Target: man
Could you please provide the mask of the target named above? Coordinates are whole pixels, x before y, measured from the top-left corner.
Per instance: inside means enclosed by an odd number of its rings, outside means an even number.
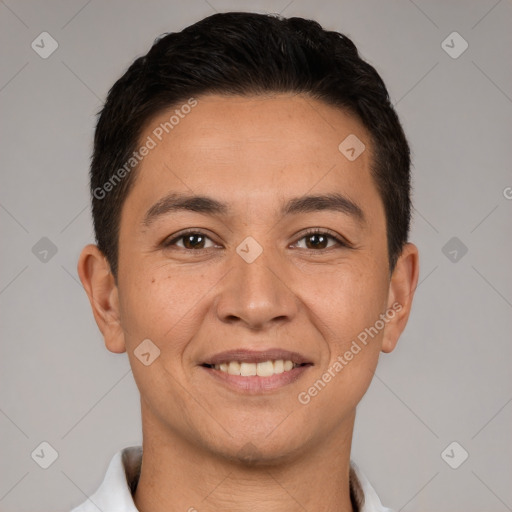
[[[419,271],[417,247],[407,241],[410,217],[410,165],[408,145],[383,83],[376,70],[360,58],[353,43],[340,33],[324,31],[315,21],[247,13],[215,14],[181,31],[158,39],[146,56],[137,59],[112,88],[97,123],[91,172],[91,188],[97,244],[84,247],[77,268],[108,350],[127,353],[141,397],[143,444],[115,454],[101,488],[76,511],[267,511],[386,512],[370,483],[349,458],[356,407],[370,384],[381,352],[392,352],[408,320]]]

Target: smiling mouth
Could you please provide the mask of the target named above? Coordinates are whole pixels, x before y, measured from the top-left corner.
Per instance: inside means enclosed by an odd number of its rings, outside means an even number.
[[[260,362],[241,362],[236,360],[217,364],[212,364],[204,363],[201,366],[219,371],[229,375],[247,377],[252,377],[256,376],[261,377],[269,377],[289,372],[297,368],[305,366],[311,366],[311,363],[295,363],[290,360],[276,359],[278,360],[268,360]]]

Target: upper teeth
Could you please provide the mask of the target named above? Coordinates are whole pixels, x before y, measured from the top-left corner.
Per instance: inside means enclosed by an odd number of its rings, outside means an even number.
[[[290,360],[270,360],[258,363],[252,363],[232,361],[227,363],[213,365],[215,369],[232,375],[251,376],[271,376],[275,374],[279,374],[291,370],[299,365],[294,363]]]

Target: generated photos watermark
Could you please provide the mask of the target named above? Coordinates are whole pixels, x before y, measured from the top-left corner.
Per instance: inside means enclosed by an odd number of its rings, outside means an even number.
[[[400,303],[396,302],[385,312],[379,315],[379,319],[371,326],[366,328],[358,334],[357,338],[353,340],[350,347],[343,355],[339,355],[334,363],[305,391],[299,392],[297,399],[302,405],[306,405],[325,388],[327,384],[341,372],[368,343],[370,338],[372,339],[380,333],[384,328],[386,324],[394,318],[397,312],[401,311],[403,307]]]
[[[173,113],[167,121],[161,123],[153,129],[151,135],[148,135],[144,143],[136,150],[132,154],[122,166],[100,187],[95,188],[93,192],[94,197],[99,200],[103,199],[151,152],[163,139],[165,135],[170,133],[191,111],[198,103],[196,99],[192,97],[178,109],[175,109]]]

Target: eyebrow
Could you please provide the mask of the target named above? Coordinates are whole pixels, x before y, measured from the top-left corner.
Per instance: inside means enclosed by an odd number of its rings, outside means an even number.
[[[229,214],[231,210],[227,204],[207,196],[193,195],[186,195],[174,193],[170,193],[158,201],[147,210],[142,222],[144,226],[148,227],[160,217],[176,211],[189,211],[211,215],[225,216]],[[349,198],[339,193],[302,196],[289,199],[281,208],[281,216],[327,210],[340,212],[353,217],[361,224],[366,224],[366,219],[362,208]]]

